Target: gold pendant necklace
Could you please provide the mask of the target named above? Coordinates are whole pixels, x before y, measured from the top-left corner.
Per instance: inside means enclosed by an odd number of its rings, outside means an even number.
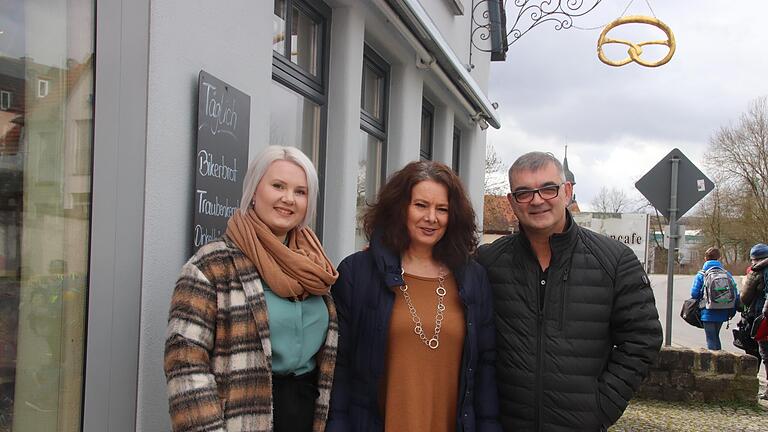
[[[446,290],[444,286],[445,274],[441,267],[438,277],[438,286],[435,291],[437,295],[438,299],[435,321],[434,337],[428,339],[424,332],[422,324],[420,319],[408,293],[408,286],[405,282],[404,273],[404,269],[401,267],[401,275],[403,278],[403,285],[399,287],[411,315],[411,318],[415,325],[414,332],[426,346],[433,350],[437,349],[439,345],[439,336],[444,316],[445,307],[443,301],[446,294]]]

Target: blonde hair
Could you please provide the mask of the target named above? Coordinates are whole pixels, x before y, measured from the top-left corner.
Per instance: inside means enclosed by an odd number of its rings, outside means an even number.
[[[240,204],[240,211],[246,212],[252,200],[253,195],[259,183],[269,167],[274,162],[278,160],[284,160],[292,162],[302,168],[307,178],[307,182],[308,202],[306,214],[303,221],[301,222],[300,227],[305,227],[314,219],[316,211],[319,183],[316,170],[312,162],[302,151],[295,147],[285,146],[270,145],[257,154],[254,159],[250,161],[243,183],[243,193]]]

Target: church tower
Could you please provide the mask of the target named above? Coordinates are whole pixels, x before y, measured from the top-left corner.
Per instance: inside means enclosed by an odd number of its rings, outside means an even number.
[[[567,143],[565,146],[565,153],[562,165],[563,165],[563,168],[566,180],[567,181],[574,185],[576,184],[574,174],[570,171],[567,158]],[[576,196],[575,191],[572,196],[571,202],[568,203],[569,206],[576,203]]]

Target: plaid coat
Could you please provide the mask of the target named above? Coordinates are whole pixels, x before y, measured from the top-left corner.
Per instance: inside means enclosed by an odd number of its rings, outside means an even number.
[[[183,267],[172,297],[165,348],[164,368],[167,380],[170,413],[173,431],[240,432],[271,431],[273,423],[271,349],[267,310],[262,284],[256,266],[225,236],[202,247]],[[317,355],[319,396],[316,401],[313,432],[321,432],[325,429],[338,342],[338,327],[335,307],[330,296],[324,296],[329,312],[329,327],[325,343]]]

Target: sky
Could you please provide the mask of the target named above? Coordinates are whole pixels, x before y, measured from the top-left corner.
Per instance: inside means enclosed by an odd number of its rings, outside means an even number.
[[[553,23],[542,23],[510,46],[506,61],[491,64],[489,98],[498,103],[502,126],[500,130],[489,129],[487,139],[508,167],[522,153],[535,150],[552,152],[562,160],[567,143],[569,166],[576,179],[575,193],[581,210],[592,210],[590,203],[602,187],[622,189],[629,197],[641,199],[633,184],[676,146],[706,174],[704,156],[711,137],[722,127],[734,124],[755,98],[768,95],[768,30],[765,25],[768,9],[767,0],[741,0],[737,2],[706,0],[650,0],[650,5],[644,0],[603,0],[592,12],[574,20],[574,26],[586,28],[602,26],[597,30],[555,29]],[[677,43],[676,52],[668,64],[655,68],[648,68],[632,63],[622,67],[611,67],[598,61],[596,46],[602,27],[620,16],[629,3],[626,15],[654,15],[671,28]],[[663,32],[649,26],[631,25],[628,30],[616,27],[609,35],[614,38],[641,41],[665,39]],[[507,1],[508,31],[519,12],[513,1]],[[647,50],[642,58],[657,59],[666,55],[666,47]],[[626,48],[616,46],[605,52],[614,59],[626,58]]]

